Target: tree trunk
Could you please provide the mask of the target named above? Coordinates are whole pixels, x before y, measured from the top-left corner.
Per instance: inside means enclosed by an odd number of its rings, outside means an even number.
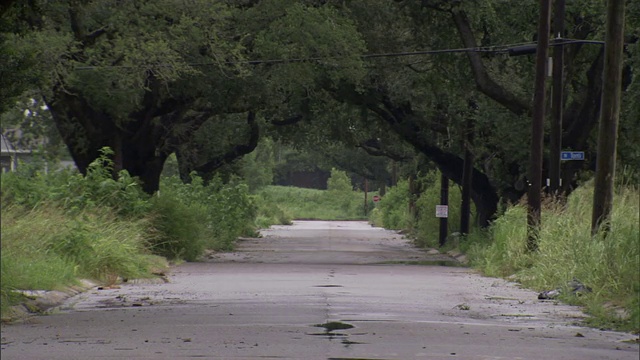
[[[417,123],[418,119],[410,110],[397,107],[384,99],[385,109],[371,104],[370,109],[377,114],[390,125],[390,128],[435,164],[442,173],[457,184],[462,185],[464,163],[463,159],[456,155],[445,151],[430,143],[430,137],[422,131]],[[472,175],[471,196],[477,208],[479,225],[484,227],[488,226],[496,213],[499,199],[496,191],[485,174],[473,168]]]
[[[115,127],[113,119],[94,109],[81,97],[61,91],[57,91],[54,96],[46,100],[56,125],[79,171],[85,175],[89,164],[98,157],[103,147],[111,147],[114,152],[114,179],[120,170],[127,170],[131,176],[137,176],[142,182],[142,188],[147,194],[152,194],[159,189],[160,175],[165,161],[169,153],[165,151],[161,152],[156,149],[163,143],[165,133],[161,130],[160,125],[152,125],[152,119],[130,120],[140,125],[135,133],[127,132]]]
[[[111,122],[109,118],[103,113],[93,110],[82,98],[75,96],[63,91],[54,91],[54,95],[44,99],[52,115],[54,122],[78,169],[82,174],[86,174],[87,168],[99,155],[102,147],[113,145],[107,134],[113,132],[114,128],[110,126]]]
[[[150,138],[145,141],[132,141],[132,139],[123,139],[122,144],[122,151],[123,169],[128,171],[131,176],[138,177],[141,182],[142,189],[149,194],[153,194],[159,190],[160,180],[161,173],[168,154],[164,153],[160,153],[156,151],[155,144]]]
[[[472,147],[474,127],[474,119],[468,117],[465,131],[464,148],[465,155],[464,156],[464,162],[462,187],[460,217],[460,233],[464,235],[468,234],[470,229],[470,215],[471,205],[470,207],[471,190],[473,182],[473,167],[474,157],[472,151]]]

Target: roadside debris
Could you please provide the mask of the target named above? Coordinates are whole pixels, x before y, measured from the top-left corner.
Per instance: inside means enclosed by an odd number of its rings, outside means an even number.
[[[578,280],[574,278],[574,279],[568,282],[566,288],[568,290],[570,290],[570,293],[577,296],[587,293],[591,292],[592,290],[591,288],[585,285]],[[558,289],[549,290],[541,292],[538,296],[538,299],[543,300],[550,300],[555,299],[562,294],[564,288],[556,288]]]

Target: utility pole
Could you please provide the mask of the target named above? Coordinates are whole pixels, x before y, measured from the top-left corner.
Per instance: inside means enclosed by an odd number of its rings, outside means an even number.
[[[441,173],[441,188],[440,205],[448,206],[449,190],[449,180],[447,176]],[[441,217],[439,227],[439,244],[441,247],[445,245],[448,233],[448,217]]]
[[[464,146],[464,157],[462,181],[461,206],[460,213],[461,213],[460,224],[460,233],[464,235],[468,234],[470,229],[471,196],[472,179],[474,166],[473,165],[474,157],[471,149],[474,136],[474,119],[472,114],[466,121],[465,127]],[[473,111],[475,111],[476,103],[470,102]]]
[[[541,194],[544,128],[546,90],[545,81],[547,74],[547,70],[551,7],[551,0],[540,0],[540,7],[537,48],[536,51],[536,69],[533,108],[531,144],[529,175],[530,186],[528,193],[528,205],[527,222],[528,228],[527,249],[534,252],[538,247],[537,241],[541,219]]]
[[[553,81],[551,107],[552,111],[552,119],[550,133],[550,150],[549,173],[550,182],[549,185],[549,192],[553,195],[557,195],[560,189],[561,169],[562,134],[563,112],[563,94],[564,84],[563,80],[564,74],[564,45],[556,45],[553,50]],[[556,39],[560,39],[564,38],[564,34],[565,0],[555,0],[554,5],[554,10],[553,33]]]
[[[592,225],[592,234],[596,234],[601,229],[608,233],[610,217],[613,205],[613,193],[616,159],[616,152],[618,133],[618,126],[621,98],[625,8],[625,0],[608,0],[605,42],[605,52],[603,76],[603,88],[601,106],[601,112],[599,128],[593,208]]]
[[[364,213],[365,217],[367,216],[368,212],[368,181],[366,177],[364,179]]]

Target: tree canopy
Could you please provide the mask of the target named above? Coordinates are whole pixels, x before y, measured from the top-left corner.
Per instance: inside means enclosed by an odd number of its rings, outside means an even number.
[[[152,1],[31,0],[26,2],[11,2],[2,8],[0,59],[2,65],[0,110],[5,111],[27,90],[37,90],[46,101],[55,124],[79,169],[84,172],[103,146],[114,148],[116,169],[125,169],[141,179],[148,193],[158,190],[160,173],[168,156],[176,152],[184,180],[192,170],[206,175],[255,149],[264,134],[300,147],[322,151],[362,175],[376,177],[389,175],[357,159],[364,154],[399,158],[421,154],[455,182],[461,183],[465,143],[475,158],[471,193],[484,224],[497,212],[500,199],[515,201],[526,192],[526,175],[534,67],[532,56],[509,57],[509,49],[536,41],[537,6],[533,3],[513,4],[491,0],[468,1],[334,0]],[[576,185],[580,172],[593,170],[594,138],[602,89],[602,45],[594,42],[603,39],[604,3],[596,0],[577,0],[566,6],[565,89],[563,148],[586,151],[588,161],[563,164],[565,191]],[[625,77],[620,161],[637,169],[640,153],[637,146],[640,111],[638,76],[633,72],[639,66],[640,5],[628,2]],[[473,145],[464,139],[473,131]]]

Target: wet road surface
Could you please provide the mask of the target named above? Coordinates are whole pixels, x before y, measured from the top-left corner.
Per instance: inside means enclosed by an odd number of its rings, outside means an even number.
[[[240,240],[237,252],[212,254],[203,262],[182,264],[172,269],[167,284],[125,284],[118,289],[89,291],[71,298],[50,314],[2,327],[1,359],[334,359],[632,359],[639,359],[638,345],[624,341],[638,337],[622,333],[601,331],[576,325],[584,316],[577,308],[537,299],[537,294],[500,279],[482,277],[469,269],[457,266],[449,257],[416,249],[394,232],[372,227],[362,222],[295,222],[294,226],[279,226],[262,232],[263,238]]]

